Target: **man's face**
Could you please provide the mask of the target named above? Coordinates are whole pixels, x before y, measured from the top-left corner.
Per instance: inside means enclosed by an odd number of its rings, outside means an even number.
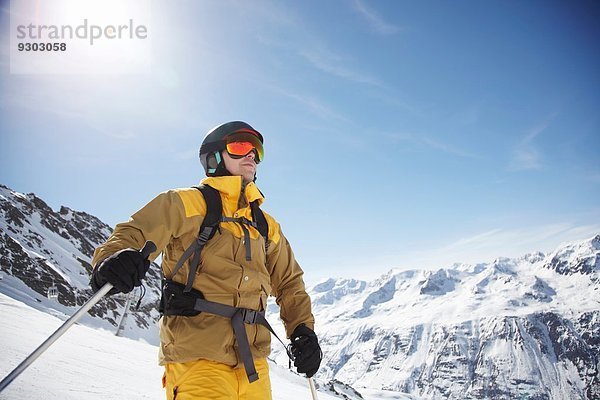
[[[255,161],[255,155],[254,151],[249,152],[247,155],[240,158],[233,158],[229,155],[227,151],[223,151],[222,155],[226,169],[234,176],[242,176],[245,183],[253,182],[256,172],[257,165]]]

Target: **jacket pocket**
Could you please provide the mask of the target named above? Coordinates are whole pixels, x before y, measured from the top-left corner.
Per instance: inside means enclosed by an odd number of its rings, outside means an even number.
[[[270,353],[271,339],[271,333],[266,327],[256,323],[255,328],[255,333],[254,337],[253,344],[261,354],[265,356]],[[267,306],[267,302],[268,296],[266,293],[264,286],[260,295],[260,302],[259,311],[265,311]],[[271,323],[271,321],[268,322]]]

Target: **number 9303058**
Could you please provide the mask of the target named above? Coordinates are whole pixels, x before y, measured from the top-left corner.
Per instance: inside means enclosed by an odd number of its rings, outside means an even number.
[[[55,43],[47,42],[49,43],[44,42],[40,43],[35,42],[33,43],[18,43],[17,47],[19,51],[66,51],[66,43]]]

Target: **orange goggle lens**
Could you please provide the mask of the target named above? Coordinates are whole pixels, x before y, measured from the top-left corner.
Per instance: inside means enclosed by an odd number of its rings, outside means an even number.
[[[227,151],[232,155],[243,156],[247,155],[250,151],[254,150],[255,148],[253,144],[249,142],[232,142],[227,144]]]
[[[262,144],[259,139],[259,138],[252,134],[244,132],[237,132],[227,138],[226,149],[230,156],[237,158],[243,157],[255,150],[256,156],[255,160],[257,164],[264,159],[264,152]]]

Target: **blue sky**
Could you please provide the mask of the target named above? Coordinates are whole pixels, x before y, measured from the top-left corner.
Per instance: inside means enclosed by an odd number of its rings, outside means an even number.
[[[499,256],[517,256],[533,250],[549,251],[563,241],[584,239],[600,232],[600,119],[599,8],[597,2],[518,1],[382,1],[334,0],[325,2],[261,1],[153,1],[148,36],[152,46],[151,72],[137,74],[19,75],[9,73],[9,3],[2,3],[0,70],[0,182],[20,192],[34,192],[57,210],[61,205],[89,212],[111,225],[123,220],[162,190],[195,185],[204,175],[196,153],[206,130],[222,122],[240,119],[248,122],[265,135],[265,161],[259,167],[257,183],[267,198],[264,208],[280,221],[310,282],[328,276],[372,278],[392,268],[438,268],[456,262],[489,262]]]

